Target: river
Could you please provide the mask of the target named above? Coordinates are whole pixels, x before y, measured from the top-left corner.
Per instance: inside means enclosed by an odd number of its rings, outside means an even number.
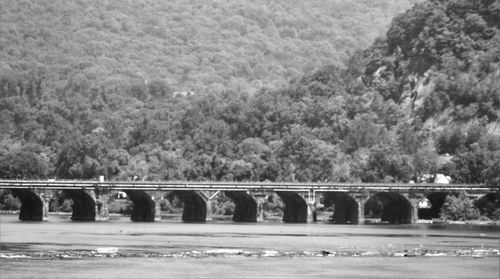
[[[72,222],[65,216],[51,216],[47,222],[20,222],[15,215],[0,215],[0,278],[332,278],[500,278],[499,226],[426,224],[404,225],[336,225],[320,223],[308,224],[260,223],[235,223],[228,221],[215,221],[202,224],[193,224],[172,220],[150,223],[133,223],[126,217],[116,217],[106,222]]]

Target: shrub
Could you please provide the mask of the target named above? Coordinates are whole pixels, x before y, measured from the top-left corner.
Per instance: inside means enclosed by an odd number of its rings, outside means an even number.
[[[496,209],[493,213],[491,217],[492,220],[500,220],[500,208],[498,209]]]
[[[454,220],[452,221],[461,220],[468,220],[479,219],[480,213],[478,209],[473,206],[473,201],[466,196],[465,193],[459,193],[461,194],[457,197],[450,195],[447,196],[445,202],[442,207],[440,214],[440,218],[447,220]]]
[[[19,210],[21,207],[21,203],[18,198],[17,198],[10,193],[6,193],[3,195],[1,195],[1,198],[0,209],[5,210]]]
[[[131,201],[127,200],[117,200],[110,202],[108,205],[108,209],[109,213],[117,213],[126,215],[130,215],[132,212],[133,207],[133,203]]]

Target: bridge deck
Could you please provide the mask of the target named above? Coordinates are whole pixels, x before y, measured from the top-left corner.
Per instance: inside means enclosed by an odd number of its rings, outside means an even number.
[[[246,191],[248,190],[261,191],[339,191],[354,192],[367,190],[394,191],[423,191],[427,190],[438,191],[496,191],[500,188],[478,184],[429,184],[393,183],[341,183],[275,182],[209,182],[181,181],[147,182],[110,181],[102,182],[98,181],[60,180],[55,181],[47,180],[0,180],[0,189],[10,189],[14,188],[25,189],[37,188],[50,189],[76,189],[100,187],[112,190],[148,190],[157,191],[180,190],[208,190],[231,191]]]

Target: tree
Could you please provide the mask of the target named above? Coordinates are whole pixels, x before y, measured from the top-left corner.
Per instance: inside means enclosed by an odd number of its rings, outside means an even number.
[[[440,134],[437,140],[437,145],[438,153],[442,154],[446,153],[451,154],[455,154],[463,150],[465,146],[465,139],[464,134],[460,126],[456,126],[454,127],[446,127]]]
[[[458,154],[454,159],[453,157],[451,164],[453,164],[452,169],[454,169],[454,172],[450,174],[456,183],[484,183],[485,179],[484,174],[485,174],[484,170],[488,169],[488,158],[489,156],[487,151],[480,149],[477,143],[472,150],[462,153]]]
[[[410,157],[404,154],[400,154],[389,146],[377,145],[370,149],[368,160],[361,171],[361,173],[357,173],[363,182],[404,182],[409,181],[412,173],[412,167]]]
[[[416,153],[412,155],[412,162],[413,166],[414,178],[418,178],[427,173],[435,173],[437,169],[437,154],[434,148],[430,145],[426,145],[419,148]]]
[[[485,216],[491,219],[496,220],[500,219],[500,215],[497,213],[500,213],[500,191],[495,192],[497,193],[491,193],[484,196],[474,201],[474,206],[480,211],[481,215]]]
[[[500,184],[500,149],[494,152],[486,164],[486,168],[482,171],[481,175],[484,177],[485,183],[492,186],[497,186],[497,188]]]
[[[0,190],[0,209],[3,210],[19,210],[21,207],[21,203],[18,198],[14,197],[10,191],[4,190]]]
[[[479,217],[480,213],[478,209],[474,207],[473,201],[467,197],[465,193],[461,192],[458,196],[450,195],[447,196],[441,210],[440,215],[441,218],[447,220],[451,220],[455,221],[460,220],[460,221],[477,219]]]
[[[43,179],[47,177],[49,173],[49,164],[47,159],[40,152],[32,149],[28,146],[23,146],[17,149],[12,150],[5,153],[0,152],[0,177],[6,179]]]
[[[380,143],[385,136],[385,129],[376,123],[376,116],[367,114],[363,114],[350,122],[347,128],[347,135],[345,139],[346,153],[351,153],[361,148],[369,148],[378,143]]]
[[[94,179],[105,173],[104,167],[109,150],[109,140],[102,134],[100,130],[96,130],[94,133],[85,135],[76,134],[62,146],[55,163],[55,171],[58,177],[68,179]]]

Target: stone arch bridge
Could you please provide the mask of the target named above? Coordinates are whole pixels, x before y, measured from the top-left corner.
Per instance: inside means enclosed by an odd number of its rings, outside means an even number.
[[[210,203],[218,195],[223,194],[230,198],[235,204],[233,220],[237,222],[255,222],[262,219],[263,215],[262,205],[270,194],[275,193],[280,197],[285,206],[283,210],[283,221],[290,223],[304,223],[314,221],[318,207],[333,207],[332,223],[365,223],[365,205],[376,198],[381,205],[381,222],[405,224],[417,222],[419,215],[419,205],[426,202],[432,205],[427,211],[434,215],[438,214],[447,194],[463,192],[474,198],[487,197],[494,200],[500,196],[500,186],[493,187],[475,184],[417,184],[395,183],[288,183],[246,182],[202,182],[180,181],[155,182],[45,181],[13,180],[0,180],[0,189],[8,189],[22,201],[19,220],[34,221],[42,221],[48,219],[49,203],[56,191],[63,191],[65,195],[73,200],[72,221],[100,221],[109,219],[108,206],[109,197],[119,191],[124,191],[133,203],[131,221],[153,222],[160,220],[160,201],[171,195],[177,196],[184,204],[182,220],[186,222],[204,222],[211,216]]]

